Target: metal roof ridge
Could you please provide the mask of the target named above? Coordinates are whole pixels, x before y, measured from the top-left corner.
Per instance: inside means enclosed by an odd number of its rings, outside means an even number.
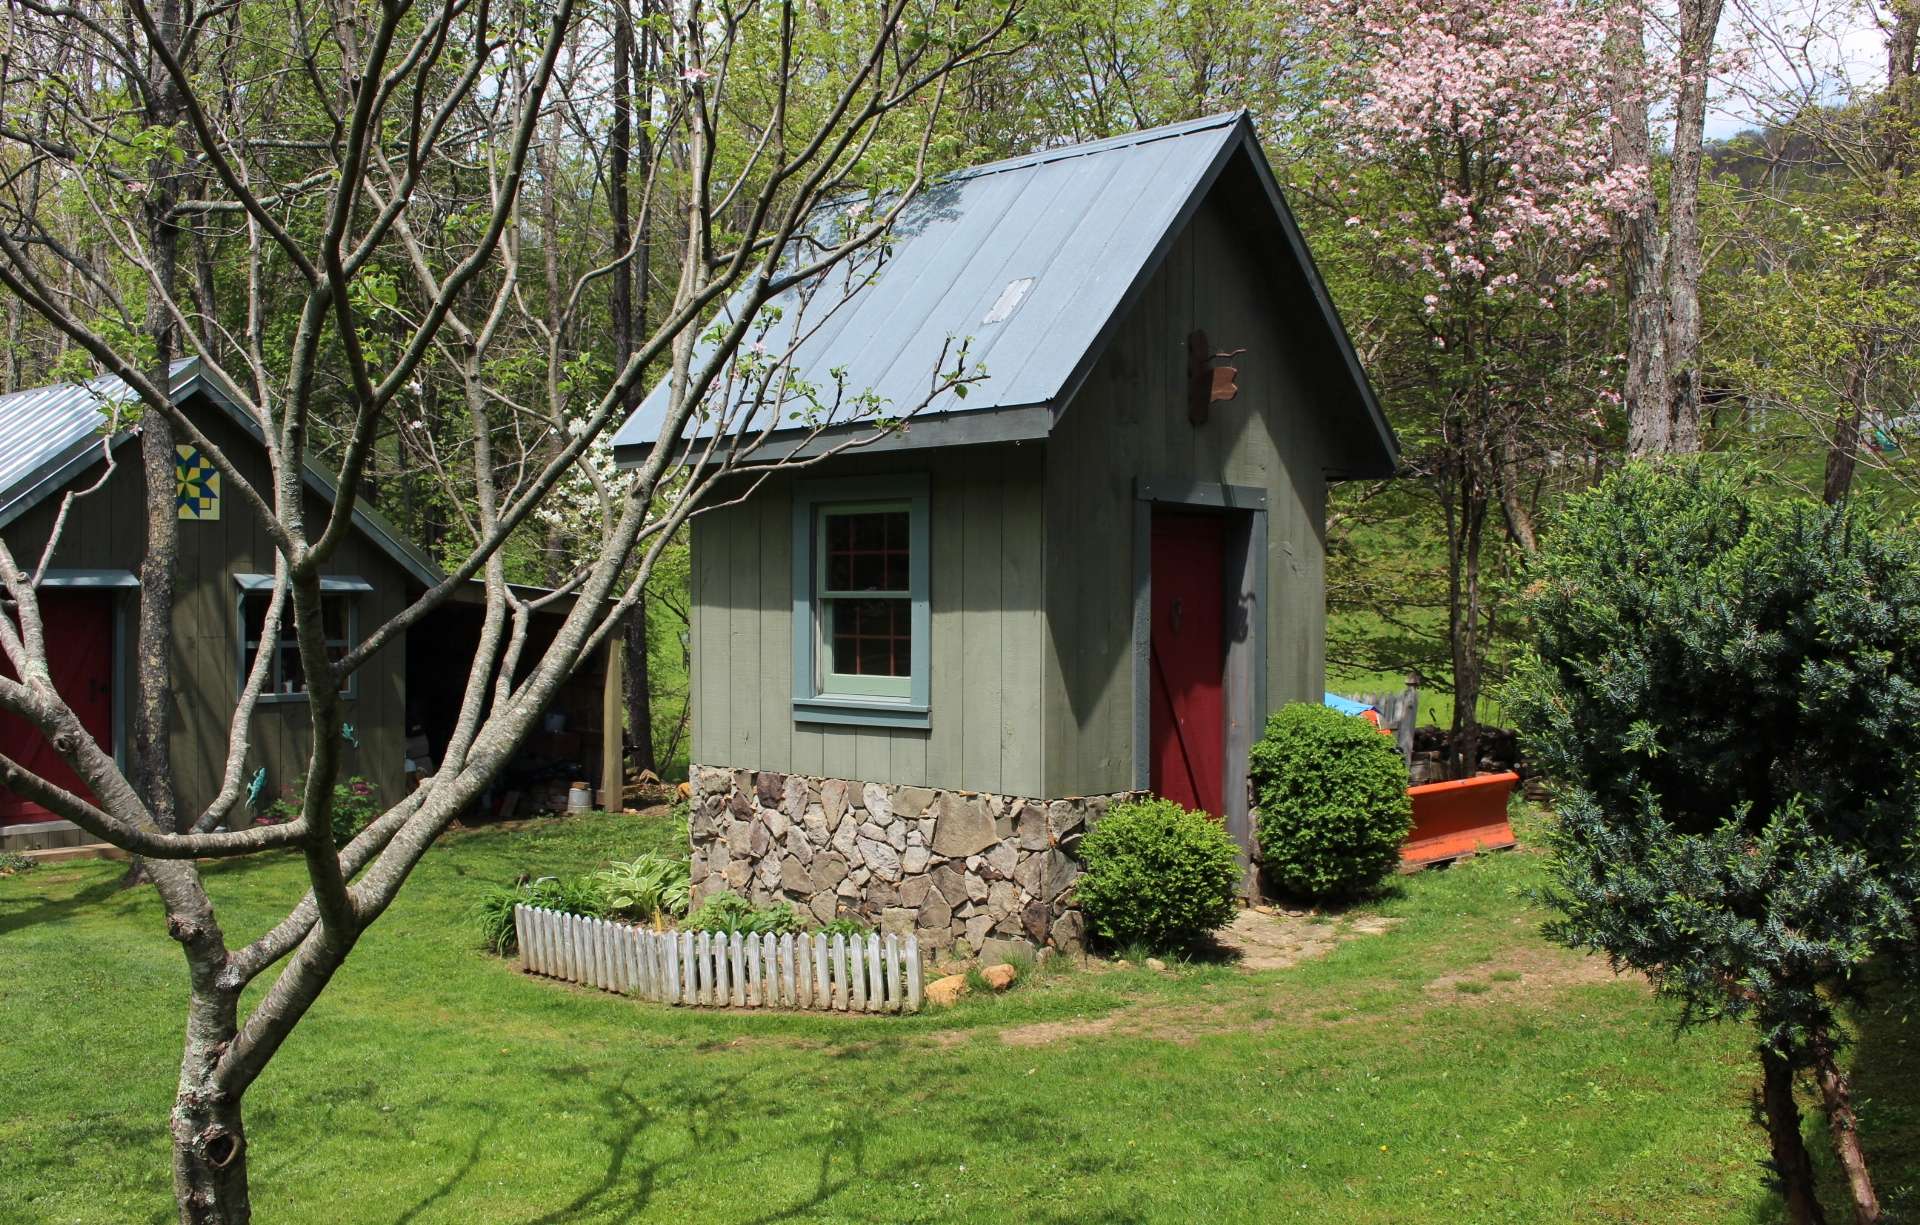
[[[997,161],[960,169],[940,177],[932,183],[958,181],[1035,167],[1065,160],[1121,150],[1235,125],[1247,112],[1245,108],[1073,145],[1051,147]]]

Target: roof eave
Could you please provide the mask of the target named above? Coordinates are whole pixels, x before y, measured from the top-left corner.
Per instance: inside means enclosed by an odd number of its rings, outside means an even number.
[[[849,423],[820,430],[796,429],[775,431],[737,458],[737,462],[759,464],[823,459],[837,449],[847,453],[883,453],[932,448],[1035,441],[1045,439],[1056,416],[1050,404],[1029,404],[977,409],[916,417],[894,428],[879,429],[869,423]],[[614,448],[615,464],[623,469],[637,467],[654,451],[652,443]],[[676,459],[685,463],[685,454]]]
[[[402,569],[425,587],[434,587],[445,578],[431,558],[401,537],[396,529],[377,512],[358,504],[357,500],[351,516],[353,524]],[[209,375],[201,362],[194,360],[171,390],[177,404],[196,394],[203,395],[221,409],[256,441],[264,445],[264,432],[257,421],[233,399],[218,379]],[[303,463],[303,482],[330,504],[338,504],[338,480],[312,462]]]

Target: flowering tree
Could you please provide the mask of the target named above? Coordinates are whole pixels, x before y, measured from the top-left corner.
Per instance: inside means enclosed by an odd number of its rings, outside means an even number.
[[[1524,550],[1533,547],[1532,510],[1539,484],[1562,460],[1592,451],[1605,422],[1602,406],[1618,397],[1604,306],[1610,286],[1604,263],[1619,219],[1633,214],[1645,192],[1645,168],[1615,166],[1607,126],[1611,29],[1605,11],[1584,0],[1310,0],[1307,10],[1324,76],[1320,134],[1340,152],[1337,169],[1312,186],[1323,206],[1347,214],[1336,263],[1360,272],[1347,312],[1376,331],[1374,368],[1402,416],[1413,466],[1436,490],[1443,512],[1447,546],[1449,630],[1455,690],[1454,769],[1470,773],[1479,757],[1476,716],[1490,608],[1482,568],[1490,517],[1500,515],[1509,537]]]

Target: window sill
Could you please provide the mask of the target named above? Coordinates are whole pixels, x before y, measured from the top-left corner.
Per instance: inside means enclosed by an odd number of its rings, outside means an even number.
[[[824,694],[809,698],[796,698],[792,704],[795,722],[910,729],[925,729],[930,727],[928,706],[907,700]]]
[[[305,703],[309,700],[309,694],[305,692],[290,693],[274,692],[264,692],[258,695],[256,702],[263,705],[268,704]],[[340,700],[345,701],[353,700],[355,694],[348,692],[339,695]]]

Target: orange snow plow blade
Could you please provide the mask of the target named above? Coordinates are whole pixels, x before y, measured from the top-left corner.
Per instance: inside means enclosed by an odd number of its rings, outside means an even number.
[[[1411,871],[1480,851],[1510,848],[1517,842],[1507,818],[1508,796],[1520,777],[1511,771],[1409,787],[1413,808],[1413,827],[1401,853],[1401,871]]]

